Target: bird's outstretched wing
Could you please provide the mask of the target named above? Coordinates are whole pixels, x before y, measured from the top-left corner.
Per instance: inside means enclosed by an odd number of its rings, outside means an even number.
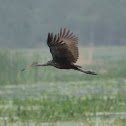
[[[53,33],[49,33],[47,39],[47,43],[50,49],[51,55],[52,53],[53,60],[57,61],[58,62],[63,62],[76,63],[77,60],[79,55],[78,50],[77,43],[78,45],[78,37],[75,36],[75,34],[74,36],[72,32],[71,34],[69,29],[66,33],[66,28],[64,28],[63,32],[61,27],[60,31],[61,32],[57,34],[59,35],[54,35],[53,37]]]

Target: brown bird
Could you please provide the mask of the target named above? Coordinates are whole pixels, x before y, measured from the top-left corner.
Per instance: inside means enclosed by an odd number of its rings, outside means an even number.
[[[74,62],[75,64],[79,56],[77,44],[78,44],[78,36],[77,38],[74,34],[73,36],[73,31],[71,34],[69,29],[66,33],[66,29],[65,27],[63,31],[62,32],[62,27],[60,30],[60,34],[59,32],[58,35],[54,35],[53,37],[53,33],[48,33],[47,41],[47,45],[49,46],[51,54],[52,54],[53,59],[44,64],[39,64],[41,63],[34,62],[29,66],[23,69],[22,71],[23,71],[27,68],[35,66],[53,66],[59,69],[72,69],[83,72],[84,73],[89,74],[96,75],[96,73],[91,71],[85,71],[81,69],[80,70],[81,66],[75,65]]]

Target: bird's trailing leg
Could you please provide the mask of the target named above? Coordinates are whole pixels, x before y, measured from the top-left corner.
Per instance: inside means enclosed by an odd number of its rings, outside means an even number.
[[[74,68],[74,69],[82,72],[88,74],[97,75],[95,72],[91,71],[85,71],[81,69],[77,68]]]

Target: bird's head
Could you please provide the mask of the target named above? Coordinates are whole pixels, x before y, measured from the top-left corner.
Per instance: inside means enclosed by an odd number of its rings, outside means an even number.
[[[38,65],[38,63],[37,62],[33,62],[32,64],[24,68],[22,71],[26,70],[28,68],[33,67]]]

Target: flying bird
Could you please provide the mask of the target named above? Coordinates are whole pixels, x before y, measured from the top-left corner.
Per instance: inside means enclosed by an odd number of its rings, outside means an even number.
[[[60,32],[61,33],[59,33],[55,35],[52,34],[54,33],[48,33],[47,42],[47,44],[50,49],[50,51],[52,55],[52,60],[51,60],[44,64],[39,64],[41,63],[34,62],[29,66],[23,69],[22,71],[23,71],[28,68],[36,66],[53,66],[59,69],[71,69],[76,70],[87,74],[98,75],[95,72],[82,70],[81,67],[81,66],[73,64],[78,60],[79,54],[77,45],[78,43],[78,37],[74,36],[72,31],[71,33],[69,29],[67,32],[65,27],[63,31],[61,27]]]

